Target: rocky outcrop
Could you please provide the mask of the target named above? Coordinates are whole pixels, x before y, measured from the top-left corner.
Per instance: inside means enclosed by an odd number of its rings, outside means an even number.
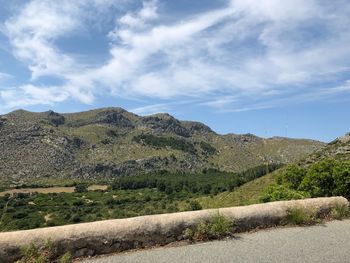
[[[190,132],[186,128],[182,126],[180,121],[168,114],[157,114],[155,115],[148,116],[146,117],[142,117],[141,121],[143,126],[150,128],[154,130],[158,133],[171,132],[183,137],[190,137]]]
[[[247,133],[249,134],[241,134],[243,135],[237,134],[230,134],[224,135],[225,139],[229,141],[231,141],[242,144],[253,143],[261,142],[263,139],[257,136]]]
[[[240,207],[225,208],[168,214],[146,216],[124,219],[111,220],[89,223],[31,230],[4,233],[0,233],[0,257],[3,263],[9,263],[18,260],[22,255],[22,248],[31,244],[41,248],[49,239],[52,243],[52,252],[58,256],[70,251],[74,257],[90,256],[109,253],[119,252],[131,249],[148,247],[158,245],[164,245],[184,238],[184,230],[189,227],[193,227],[200,222],[209,220],[218,213],[224,216],[229,220],[235,223],[231,232],[238,232],[247,231],[253,229],[275,226],[281,223],[288,213],[289,210],[295,208],[301,208],[314,213],[322,214],[329,213],[331,209],[337,206],[343,206],[348,207],[349,203],[345,198],[339,197],[333,197],[331,198],[321,198],[292,201],[284,201]]]
[[[48,121],[57,127],[57,126],[62,125],[65,123],[65,117],[62,115],[53,111],[49,111],[47,115],[47,117]]]
[[[97,120],[93,123],[97,123],[110,124],[110,125],[122,128],[132,128],[135,126],[134,125],[131,120],[124,116],[122,112],[113,110],[106,110],[108,111],[104,111],[97,114]]]
[[[191,134],[199,133],[202,134],[215,133],[211,128],[204,124],[199,122],[186,121],[182,121],[181,124],[187,129],[188,129]]]
[[[72,174],[72,178],[94,179],[99,178],[99,179],[104,178],[109,179],[114,178],[120,176],[131,176],[143,174],[148,174],[157,171],[163,171],[165,166],[167,171],[189,172],[187,173],[194,172],[201,168],[206,168],[206,165],[202,165],[195,157],[189,156],[186,161],[184,160],[177,160],[174,156],[166,157],[159,157],[155,157],[147,158],[143,159],[131,160],[124,162],[120,164],[108,164],[100,163],[93,165],[88,165],[82,166],[76,169]]]

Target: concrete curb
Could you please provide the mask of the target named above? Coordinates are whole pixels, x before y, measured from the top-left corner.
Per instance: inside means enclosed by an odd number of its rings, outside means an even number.
[[[153,215],[124,219],[109,220],[96,222],[20,231],[0,233],[0,263],[13,262],[21,257],[21,248],[28,245],[33,244],[39,247],[43,246],[47,240],[51,240],[53,244],[53,252],[57,255],[61,255],[68,251],[70,251],[74,257],[89,256],[124,251],[130,249],[140,248],[158,245],[164,245],[179,240],[183,239],[183,231],[188,227],[192,227],[202,221],[208,220],[215,214],[219,213],[235,223],[235,231],[245,231],[259,227],[268,227],[278,225],[286,215],[288,210],[298,207],[318,213],[327,213],[334,207],[340,205],[345,206],[349,206],[349,202],[344,197],[333,197],[329,198],[320,198],[291,201],[284,201],[238,207],[214,209],[170,214]]]

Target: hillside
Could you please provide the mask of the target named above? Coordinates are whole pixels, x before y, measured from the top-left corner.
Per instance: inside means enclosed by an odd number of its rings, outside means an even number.
[[[163,170],[167,170],[171,172],[199,172],[207,168],[214,168],[226,171],[239,172],[266,163],[286,163],[298,161],[314,151],[322,148],[324,144],[320,142],[309,140],[281,138],[277,137],[265,139],[249,134],[243,135],[230,134],[226,135],[219,135],[206,125],[196,122],[178,120],[168,114],[158,114],[142,117],[126,111],[120,108],[106,108],[77,113],[62,114],[51,111],[36,113],[20,110],[0,116],[0,168],[1,180],[19,183],[28,181],[32,178],[53,178],[94,179],[109,178],[122,175],[133,175]]]
[[[350,133],[339,137],[324,147],[288,167],[281,168],[271,173],[249,182],[237,188],[233,192],[227,191],[211,197],[201,197],[196,199],[201,204],[203,208],[212,208],[234,206],[263,202],[262,201],[264,195],[272,199],[268,201],[296,199],[297,195],[302,194],[298,197],[320,196],[341,195],[349,197],[349,192],[348,187],[350,180],[349,174],[350,162]],[[301,185],[305,176],[314,180],[308,180],[306,186],[291,187],[289,182],[295,182],[298,176],[294,176],[298,173],[298,166],[302,172],[299,179]],[[329,193],[322,192],[318,193],[310,192],[309,185],[312,188],[318,187],[322,190],[329,188]],[[332,185],[338,183],[342,189],[338,189]],[[333,182],[335,176],[337,182]]]
[[[333,158],[339,160],[350,160],[350,133],[348,133],[343,136],[336,138],[335,140],[328,144],[324,147],[319,149],[313,153],[305,159],[300,161],[300,164],[306,166],[325,159],[329,158]]]

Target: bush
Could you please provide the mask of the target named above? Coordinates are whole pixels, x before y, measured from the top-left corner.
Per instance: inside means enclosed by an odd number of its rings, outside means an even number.
[[[230,235],[231,231],[232,223],[223,216],[219,214],[218,214],[214,216],[207,222],[201,222],[193,229],[189,228],[185,229],[184,233],[184,237],[192,241],[206,241],[215,239],[219,239],[227,236]]]
[[[330,215],[331,218],[334,219],[341,220],[349,217],[350,215],[350,211],[348,206],[337,204],[336,206],[332,208]]]
[[[23,256],[22,260],[19,262],[26,262],[32,259],[38,258],[39,256],[39,249],[33,244],[31,244],[27,246],[22,248],[22,252]]]
[[[180,139],[172,137],[163,137],[157,136],[150,134],[142,134],[140,135],[132,137],[134,142],[146,144],[157,148],[162,148],[169,147],[176,150],[179,150],[190,153],[195,154],[196,150],[193,144],[183,139]]]
[[[333,171],[334,187],[333,194],[336,195],[341,195],[349,199],[350,197],[350,161],[340,163],[334,167]]]
[[[282,174],[277,177],[277,183],[291,189],[296,190],[297,190],[301,183],[306,173],[306,170],[296,165],[289,165],[282,173]]]
[[[292,190],[284,186],[280,185],[273,185],[269,187],[265,190],[265,191],[260,198],[260,201],[265,203],[268,202],[278,201],[285,200],[292,200],[303,199],[309,197],[308,193],[294,190]]]
[[[217,238],[221,238],[226,236],[230,234],[231,226],[232,228],[232,223],[223,216],[219,214],[216,214],[212,219],[211,223],[211,227],[210,229],[212,237]]]
[[[61,263],[71,263],[72,261],[72,257],[70,252],[66,252],[65,254],[61,256],[58,262]]]
[[[202,141],[201,143],[200,141],[200,146],[204,152],[204,153],[208,155],[212,155],[216,153],[216,148],[215,148],[210,144],[206,142]]]
[[[339,161],[332,159],[328,159],[312,164],[307,170],[296,165],[291,165],[284,170],[276,179],[277,186],[275,185],[267,189],[261,198],[263,202],[282,200],[299,199],[305,197],[325,197],[337,195],[343,196],[349,199],[350,197],[350,161]]]
[[[87,185],[81,184],[77,184],[75,187],[74,191],[77,193],[81,193],[88,192],[88,190],[86,186]]]
[[[197,210],[201,210],[202,208],[201,204],[196,200],[192,200],[194,201],[190,201],[189,206],[190,206],[190,210],[194,211]]]
[[[52,262],[53,255],[52,251],[53,245],[51,241],[52,240],[47,240],[44,247],[40,248],[36,247],[33,243],[27,246],[22,248],[22,252],[23,256],[21,260],[17,261],[20,263],[41,263]]]
[[[289,225],[311,225],[316,223],[317,221],[317,219],[315,213],[308,211],[302,208],[294,208],[287,211],[287,215],[285,219],[283,220],[282,224]]]
[[[335,187],[333,175],[333,170],[337,163],[335,160],[329,159],[330,160],[325,160],[314,164],[309,168],[299,187],[300,190],[309,192],[312,197],[331,196]]]

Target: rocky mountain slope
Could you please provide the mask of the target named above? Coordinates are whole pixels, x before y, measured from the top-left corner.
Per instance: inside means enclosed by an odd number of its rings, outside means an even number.
[[[328,144],[324,147],[322,147],[316,151],[306,158],[300,161],[300,164],[303,165],[307,166],[316,162],[329,158],[333,158],[339,160],[350,160],[350,133],[348,133],[343,136],[337,138],[333,141]]]
[[[311,140],[291,139],[278,137],[265,139],[249,134],[243,135],[230,134],[226,135],[219,135],[202,123],[178,120],[168,114],[158,114],[142,117],[126,111],[120,108],[105,108],[78,113],[60,114],[52,111],[36,113],[20,110],[0,116],[0,180],[14,182],[31,180],[35,178],[73,178],[86,179],[107,178],[124,175],[132,175],[162,170],[186,172],[197,172],[207,168],[214,168],[229,171],[241,171],[267,162],[284,163],[296,161],[323,147],[323,143]]]

